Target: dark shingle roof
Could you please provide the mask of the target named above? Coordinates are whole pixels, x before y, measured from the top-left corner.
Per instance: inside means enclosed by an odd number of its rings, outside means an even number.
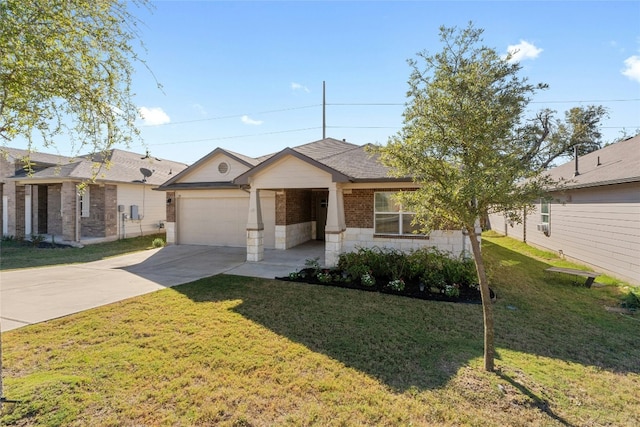
[[[557,180],[562,178],[572,180],[566,184],[566,188],[575,188],[590,187],[630,182],[640,182],[640,135],[610,145],[585,155],[578,158],[578,175],[574,177],[575,167],[575,161],[571,161],[555,168],[550,169],[548,173],[552,178]]]
[[[169,160],[160,159],[118,149],[112,149],[103,154],[91,154],[74,158],[60,156],[59,161],[52,163],[51,166],[34,173],[29,179],[43,180],[52,179],[58,180],[65,178],[83,180],[90,179],[95,175],[97,181],[122,182],[140,182],[145,178],[141,169],[148,169],[152,174],[145,179],[146,184],[160,185],[173,175],[178,173],[187,167],[187,165]],[[99,163],[104,159],[108,160],[110,164]],[[51,160],[56,156],[48,155]],[[37,157],[29,157],[35,161]],[[43,158],[38,155],[38,159]]]

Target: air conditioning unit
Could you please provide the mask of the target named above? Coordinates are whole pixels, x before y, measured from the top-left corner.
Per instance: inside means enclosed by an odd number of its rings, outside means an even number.
[[[537,230],[546,234],[550,233],[549,232],[549,224],[543,223],[545,224],[538,224],[537,226]]]

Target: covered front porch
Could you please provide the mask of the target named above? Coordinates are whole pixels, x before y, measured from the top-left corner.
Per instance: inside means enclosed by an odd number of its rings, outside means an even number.
[[[262,261],[265,256],[265,227],[262,220],[263,214],[263,209],[260,202],[260,191],[275,191],[276,195],[275,211],[275,250],[287,251],[315,241],[315,248],[324,247],[324,252],[322,257],[323,265],[330,266],[337,264],[338,258],[342,250],[342,244],[345,227],[342,190],[338,184],[332,183],[326,188],[288,188],[275,190],[271,188],[258,189],[254,187],[250,190],[249,213],[247,225],[247,261],[256,262]]]

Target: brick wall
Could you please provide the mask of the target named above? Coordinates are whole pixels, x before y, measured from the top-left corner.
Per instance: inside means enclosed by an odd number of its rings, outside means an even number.
[[[62,235],[61,198],[61,191],[62,187],[61,184],[48,185],[47,204],[48,213],[47,218],[47,230],[49,234]]]
[[[371,189],[353,189],[351,194],[343,194],[346,227],[351,228],[374,228],[374,194],[375,190]]]
[[[311,206],[312,198],[310,190],[298,189],[290,189],[276,193],[276,225],[284,225],[297,224],[311,221]]]
[[[117,204],[117,185],[105,185],[104,189],[105,195],[104,201],[105,221],[105,237],[116,236],[118,231],[117,226],[118,219]]]
[[[15,228],[16,226],[15,235],[16,238],[25,238],[25,186],[16,186],[15,193]]]
[[[379,189],[381,190],[371,189],[353,189],[350,194],[343,194],[346,227],[351,228],[374,228],[374,194],[376,191],[395,192],[403,190],[402,188],[390,189]]]
[[[89,193],[89,201],[90,205],[89,210],[89,217],[80,217],[80,229],[81,237],[104,237],[105,228],[104,217],[104,189],[96,185],[88,185],[84,191]]]
[[[62,235],[64,240],[75,241],[76,239],[76,206],[77,194],[76,183],[72,182],[63,182],[61,190],[62,208]]]
[[[167,201],[172,200],[169,202],[167,202],[166,207],[166,221],[169,222],[175,222],[176,220],[176,197],[175,192],[166,192],[166,199]]]

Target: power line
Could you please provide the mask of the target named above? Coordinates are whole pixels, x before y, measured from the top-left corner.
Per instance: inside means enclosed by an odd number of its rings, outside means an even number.
[[[245,116],[251,116],[274,113],[318,107],[322,104],[315,104],[306,106],[292,107],[258,112],[250,113],[237,114],[224,116],[219,116],[207,118],[197,119],[175,122],[164,123],[160,125],[143,125],[146,127],[164,126],[190,123],[208,121],[228,119],[235,118],[241,118]]]
[[[322,103],[302,106],[292,107],[247,113],[219,116],[165,123],[158,125],[142,125],[146,127],[167,126],[194,123],[199,122],[240,118],[244,116],[253,116],[298,110],[321,107]],[[639,102],[640,98],[632,98],[630,99],[590,100],[575,100],[561,101],[557,100],[545,101],[531,101],[530,104],[576,103],[598,103],[621,102]],[[405,106],[406,103],[372,102],[370,103],[326,103],[326,106]]]
[[[159,143],[151,143],[146,145],[152,146],[167,145],[177,144],[192,143],[213,141],[244,138],[277,134],[290,133],[306,131],[311,130],[316,130],[321,128],[319,125],[318,127],[314,127],[294,129],[279,131],[267,132],[261,133],[240,135],[209,138],[190,140],[178,141]]]

